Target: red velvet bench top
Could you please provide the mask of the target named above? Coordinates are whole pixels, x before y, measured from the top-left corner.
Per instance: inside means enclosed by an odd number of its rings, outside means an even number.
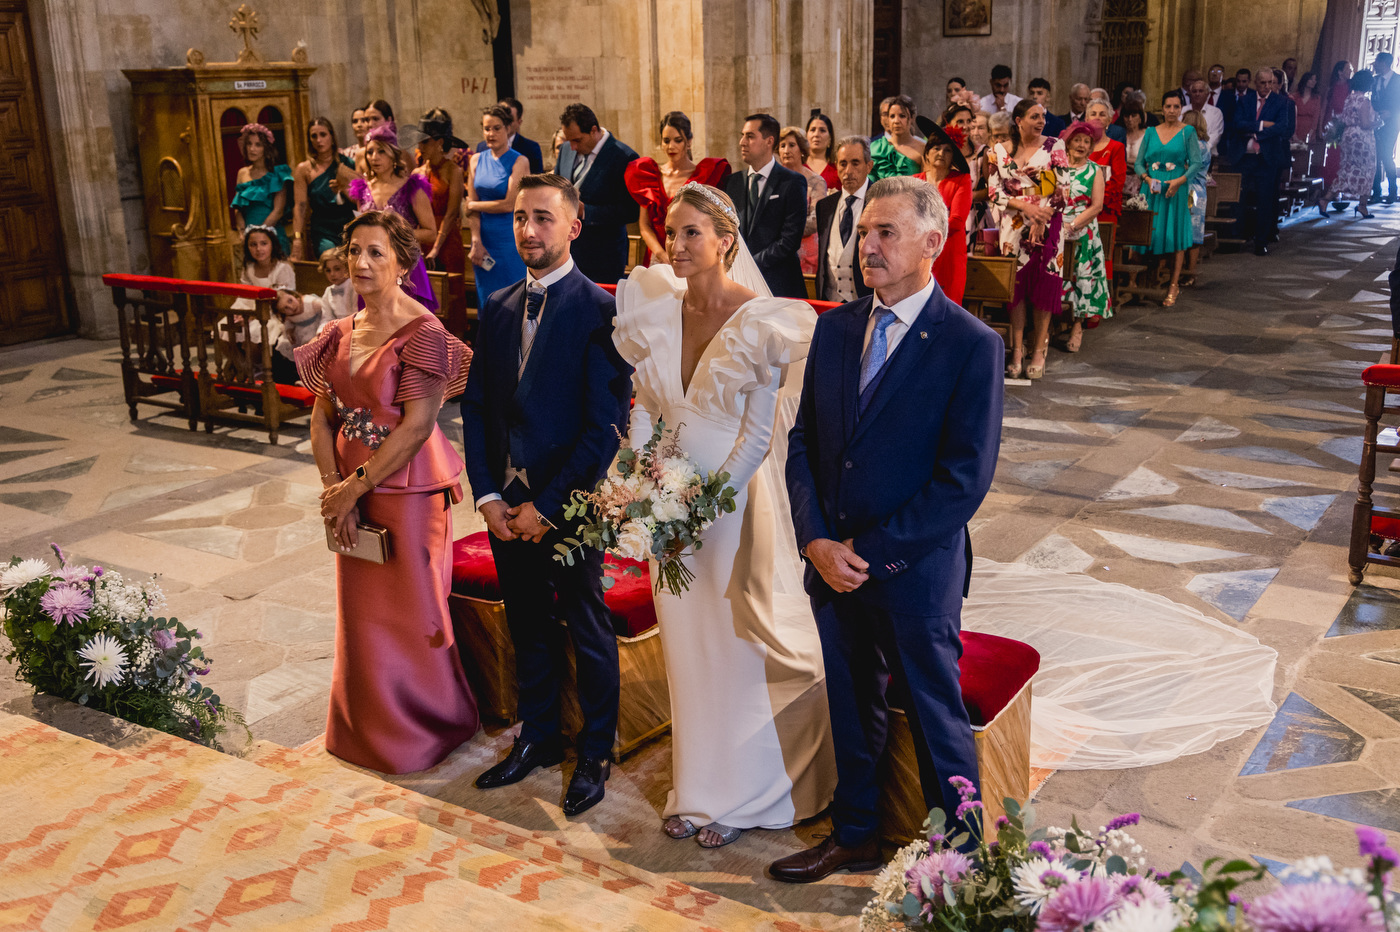
[[[1032,646],[1019,641],[990,634],[962,631],[963,654],[960,661],[961,687],[965,706],[973,728],[983,728],[992,722],[1038,672],[1040,655]]]
[[[614,620],[614,630],[621,636],[636,637],[653,628],[657,622],[652,597],[651,582],[646,564],[622,560],[610,554],[605,557],[605,572],[615,582],[605,595],[605,600]],[[501,601],[500,589],[490,548],[488,532],[482,531],[453,542],[452,590],[455,594],[489,601]],[[637,576],[625,571],[628,566],[640,567],[641,575]]]

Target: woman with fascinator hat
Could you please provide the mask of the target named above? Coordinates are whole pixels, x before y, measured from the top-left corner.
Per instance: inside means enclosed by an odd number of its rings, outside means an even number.
[[[430,204],[437,227],[436,237],[423,258],[436,269],[461,277],[449,279],[448,325],[450,330],[459,336],[464,333],[467,325],[465,290],[466,257],[461,232],[462,205],[465,187],[465,172],[449,153],[467,148],[465,143],[454,135],[451,115],[441,108],[433,108],[422,115],[418,128],[423,138],[415,144],[419,163],[417,173],[428,181],[431,187]]]
[[[919,128],[926,138],[923,157],[923,171],[914,176],[936,185],[948,210],[948,236],[934,265],[933,274],[947,297],[961,306],[966,288],[967,268],[966,228],[972,208],[973,182],[969,164],[962,151],[966,141],[963,129],[957,126],[942,127],[923,115],[916,117]]]
[[[235,192],[231,202],[235,227],[240,234],[250,225],[264,225],[275,229],[284,255],[290,254],[291,243],[284,229],[287,218],[287,186],[293,181],[290,168],[281,162],[272,130],[259,123],[249,123],[242,127],[238,140],[239,151],[247,163],[237,172]]]
[[[635,367],[635,400],[628,441],[637,450],[650,440],[657,420],[679,430],[678,442],[701,471],[726,471],[737,494],[735,513],[722,516],[703,533],[703,547],[684,558],[695,579],[682,598],[663,591],[654,596],[668,677],[672,715],[672,786],[663,812],[665,832],[676,840],[694,836],[702,847],[717,847],[735,841],[745,829],[786,827],[820,812],[830,802],[836,780],[820,646],[813,617],[802,590],[800,560],[784,557],[794,537],[781,473],[815,315],[805,302],[773,297],[738,231],[738,215],[727,195],[695,181],[679,188],[665,215],[666,263],[636,267],[618,287],[614,342],[624,360]]]
[[[1105,168],[1091,159],[1093,148],[1102,136],[1102,129],[1095,123],[1076,121],[1061,133],[1069,163],[1065,176],[1065,204],[1063,216],[1066,241],[1076,241],[1073,274],[1064,278],[1064,297],[1071,309],[1073,324],[1065,349],[1069,352],[1078,352],[1082,343],[1084,329],[1112,316],[1105,249],[1099,233],[1098,222],[1105,200]]]
[[[421,248],[430,248],[437,238],[437,226],[430,201],[431,185],[423,176],[407,171],[407,161],[396,130],[392,123],[382,123],[367,130],[364,156],[367,167],[366,177],[357,178],[351,182],[348,194],[362,212],[377,210],[393,210],[408,222]],[[405,277],[403,287],[414,298],[430,310],[437,310],[439,303],[433,293],[421,255],[416,265]]]

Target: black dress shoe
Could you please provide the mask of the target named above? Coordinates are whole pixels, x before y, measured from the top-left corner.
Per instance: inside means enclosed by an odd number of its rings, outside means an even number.
[[[591,808],[603,799],[605,794],[605,783],[610,773],[610,764],[608,760],[579,757],[565,796],[563,811],[566,816],[576,816]]]
[[[517,783],[538,767],[548,767],[561,763],[564,757],[562,742],[527,742],[518,737],[506,758],[477,777],[474,784],[477,788],[490,789]]]
[[[864,844],[854,847],[844,847],[836,843],[834,836],[829,836],[817,846],[782,858],[772,863],[769,868],[769,875],[776,880],[789,883],[808,883],[820,880],[839,870],[854,872],[874,870],[883,866],[880,854],[878,838],[873,838]]]
[[[1254,247],[1254,254],[1257,256],[1264,256],[1268,254],[1268,249],[1266,245],[1262,244],[1259,244]]]

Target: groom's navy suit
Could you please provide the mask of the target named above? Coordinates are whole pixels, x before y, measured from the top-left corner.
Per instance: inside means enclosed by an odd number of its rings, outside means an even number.
[[[952,812],[949,776],[978,780],[975,744],[959,686],[960,611],[970,575],[971,545],[966,526],[990,488],[998,454],[1003,398],[1003,344],[996,334],[934,287],[929,299],[871,383],[861,412],[859,383],[865,336],[874,298],[869,295],[821,315],[810,346],[799,414],[791,432],[786,474],[799,549],[818,539],[851,540],[854,552],[869,563],[869,579],[851,593],[835,593],[809,563],[805,577],[821,636],[839,782],[832,809],[835,842],[844,847],[860,846],[877,834],[877,770],[886,738],[886,683],[898,691],[912,730],[926,802]]]
[[[462,407],[466,469],[475,499],[498,493],[510,507],[529,501],[557,527],[536,543],[489,538],[516,654],[522,740],[553,743],[560,732],[559,685],[566,676],[562,621],[575,647],[580,702],[584,723],[576,742],[579,755],[598,760],[609,758],[617,726],[619,682],[616,640],[601,588],[603,554],[586,547],[570,567],[553,560],[555,545],[574,532],[561,513],[573,490],[593,489],[611,463],[626,425],[631,388],[631,369],[618,355],[611,339],[615,300],[576,268],[549,287],[526,365],[518,377],[527,286],[524,280],[490,295],[479,312],[479,327]],[[525,471],[528,487],[515,478],[506,485],[507,456],[513,469]]]

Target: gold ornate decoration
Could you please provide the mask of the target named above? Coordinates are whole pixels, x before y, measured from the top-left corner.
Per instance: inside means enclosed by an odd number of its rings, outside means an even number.
[[[308,64],[308,55],[305,40],[301,40],[294,48],[291,55],[291,61],[296,64],[303,65]]]
[[[263,62],[262,58],[253,47],[253,41],[257,38],[260,27],[259,15],[246,4],[241,4],[235,12],[229,23],[229,28],[242,38],[244,47],[238,54],[237,63],[242,64]]]
[[[206,60],[205,54],[201,50],[192,48],[187,51],[186,60],[187,64],[192,67],[199,67],[204,65]]]

